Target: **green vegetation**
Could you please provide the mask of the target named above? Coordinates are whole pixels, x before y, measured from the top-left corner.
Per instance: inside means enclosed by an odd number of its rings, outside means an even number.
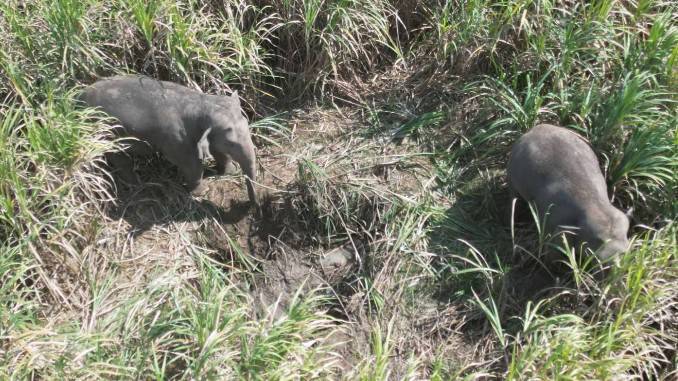
[[[673,1],[345,0],[280,0],[203,2],[195,0],[7,0],[0,4],[0,379],[474,379],[549,380],[674,379],[678,374],[678,224],[678,25]],[[210,194],[203,200],[192,200],[178,184],[176,172],[154,157],[137,168],[147,184],[137,190],[115,186],[102,155],[121,146],[108,132],[109,119],[74,104],[77,90],[103,76],[138,72],[218,94],[238,89],[251,121],[262,171],[261,188],[268,191],[263,221],[246,214],[231,199],[246,200],[239,176],[209,180]],[[504,174],[508,151],[518,136],[541,121],[561,124],[587,136],[599,157],[615,206],[634,209],[633,248],[615,263],[602,265],[545,236],[525,204],[512,205]],[[348,271],[329,272],[319,264],[340,246],[354,255]],[[540,262],[547,251],[561,251],[565,270],[555,281]]]

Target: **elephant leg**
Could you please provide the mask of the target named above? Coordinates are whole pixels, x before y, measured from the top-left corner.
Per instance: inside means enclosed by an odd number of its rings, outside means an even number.
[[[212,155],[215,159],[216,163],[216,170],[218,175],[234,174],[236,169],[234,165],[230,156],[226,154],[224,154],[217,152],[213,152]]]
[[[210,158],[209,144],[206,138],[202,138],[198,143],[198,146],[199,156],[201,160],[206,160]]]
[[[235,141],[229,142],[228,150],[230,155],[239,165],[246,176],[246,184],[249,198],[252,204],[254,204],[260,214],[260,209],[253,183],[256,179],[256,156],[253,144],[250,137],[246,136],[239,141]]]
[[[113,172],[117,173],[122,181],[128,184],[136,185],[140,183],[140,180],[133,170],[133,162],[130,156],[125,152],[110,152],[105,155],[108,162],[111,166],[113,168]]]
[[[175,149],[167,149],[164,153],[165,157],[171,162],[178,167],[178,170],[185,180],[188,191],[194,194],[200,194],[206,190],[204,184],[201,182],[203,173],[203,168],[197,145],[188,149],[184,146],[180,147],[175,147]]]

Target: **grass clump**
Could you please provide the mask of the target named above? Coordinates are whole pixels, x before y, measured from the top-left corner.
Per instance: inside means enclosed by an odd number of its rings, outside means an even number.
[[[678,153],[676,146],[676,5],[671,2],[470,0],[456,1],[272,0],[268,1],[10,0],[0,4],[0,378],[120,379],[526,379],[670,379],[676,375],[676,233]],[[138,188],[119,187],[105,165],[104,152],[121,149],[101,115],[74,105],[74,93],[97,79],[119,73],[139,73],[213,93],[240,91],[258,148],[262,193],[267,192],[264,219],[254,219],[238,202],[242,188],[238,178],[206,179],[211,189],[203,199],[190,198],[177,183],[175,170],[155,158],[136,164],[146,183]],[[559,124],[586,136],[598,156],[615,207],[634,210],[631,250],[605,269],[557,242],[550,242],[525,205],[511,203],[504,174],[508,151],[517,138],[540,122]],[[548,251],[561,252],[566,274],[557,276],[539,264]],[[274,296],[262,308],[261,289]]]
[[[587,289],[583,295],[583,301],[591,301],[576,314],[559,314],[545,317],[539,310],[547,310],[552,303],[557,303],[558,297],[534,306],[529,305],[522,320],[522,328],[515,338],[515,343],[511,349],[513,356],[508,367],[507,379],[521,379],[526,376],[540,378],[564,377],[569,378],[604,379],[619,376],[660,378],[672,364],[671,352],[675,346],[675,321],[668,316],[672,314],[670,305],[675,291],[676,259],[675,225],[670,225],[659,231],[645,233],[643,242],[622,258],[622,265],[603,283]]]

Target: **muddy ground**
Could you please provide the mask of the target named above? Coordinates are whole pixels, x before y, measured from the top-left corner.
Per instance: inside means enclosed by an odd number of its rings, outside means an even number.
[[[312,109],[295,113],[288,121],[289,131],[286,137],[275,137],[278,146],[257,138],[259,171],[258,190],[263,212],[262,218],[257,218],[248,203],[244,181],[238,169],[234,175],[216,177],[206,162],[205,179],[210,187],[200,198],[192,198],[179,184],[179,177],[175,170],[160,158],[136,163],[136,169],[145,183],[135,188],[119,185],[116,206],[112,208],[97,250],[120,253],[117,262],[127,287],[116,292],[138,293],[161,268],[182,268],[186,277],[195,276],[197,270],[188,253],[198,247],[210,253],[210,258],[226,270],[243,274],[241,285],[256,301],[253,318],[269,317],[275,319],[283,314],[296,294],[318,289],[329,301],[322,307],[337,320],[337,330],[325,340],[325,344],[334,346],[337,363],[344,373],[359,364],[370,351],[370,338],[376,321],[383,326],[390,325],[395,345],[393,352],[403,366],[396,373],[405,371],[409,360],[421,358],[433,361],[438,355],[461,366],[469,366],[489,352],[488,326],[468,326],[468,309],[433,295],[417,295],[404,307],[404,295],[426,280],[427,274],[417,274],[400,279],[393,274],[410,271],[404,259],[378,252],[391,237],[383,236],[383,230],[369,227],[337,237],[320,235],[318,210],[313,210],[313,184],[299,173],[309,162],[323,170],[326,187],[338,184],[358,185],[370,192],[417,200],[432,186],[433,166],[416,145],[364,134],[365,127],[356,115],[344,109]],[[376,315],[359,275],[368,272],[385,303]],[[389,208],[386,201],[371,199],[365,205],[374,216]]]

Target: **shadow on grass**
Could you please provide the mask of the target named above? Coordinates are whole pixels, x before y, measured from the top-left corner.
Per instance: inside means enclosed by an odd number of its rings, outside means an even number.
[[[503,319],[522,314],[528,301],[537,300],[547,295],[556,284],[556,279],[529,253],[535,247],[538,239],[526,203],[517,203],[514,224],[516,240],[515,245],[511,233],[512,197],[501,175],[474,180],[462,189],[454,204],[435,223],[430,235],[430,250],[438,255],[433,265],[436,276],[432,289],[433,296],[442,304],[454,303],[469,304],[475,299],[475,293],[482,301],[491,296],[497,304]],[[526,248],[521,250],[516,247]]]

